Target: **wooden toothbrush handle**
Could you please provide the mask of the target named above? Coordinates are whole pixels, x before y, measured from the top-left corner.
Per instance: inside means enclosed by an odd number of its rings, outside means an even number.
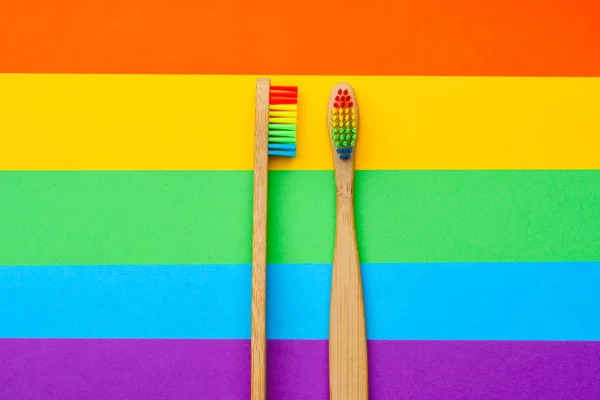
[[[336,232],[333,268],[330,310],[329,362],[330,394],[330,400],[368,400],[368,372],[366,330],[361,273],[356,239],[352,196],[338,190],[337,201]]]
[[[268,110],[270,81],[266,79],[257,80],[256,103],[255,145],[254,154],[254,182],[253,215],[252,270],[252,282],[251,335],[251,400],[266,400],[266,277],[267,259],[266,255],[267,249],[267,205],[268,183]]]

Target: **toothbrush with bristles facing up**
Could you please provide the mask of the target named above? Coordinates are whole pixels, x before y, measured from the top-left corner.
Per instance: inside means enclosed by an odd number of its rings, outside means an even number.
[[[268,181],[268,156],[275,156],[296,157],[296,132],[297,120],[298,88],[294,86],[271,86],[268,78],[257,79],[256,94],[254,168],[253,227],[252,260],[252,298],[251,321],[251,400],[266,400],[266,263],[267,241],[267,203]]]
[[[329,362],[330,400],[368,400],[368,369],[366,327],[361,274],[354,219],[354,175],[359,116],[356,96],[351,86],[341,82],[333,88],[330,94],[327,116],[328,135],[333,156],[336,191],[336,226],[330,309]]]

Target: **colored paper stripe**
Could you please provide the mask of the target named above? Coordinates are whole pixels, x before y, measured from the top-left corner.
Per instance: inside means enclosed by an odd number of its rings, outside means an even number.
[[[0,72],[116,73],[301,74],[424,75],[600,76],[600,55],[597,50],[600,37],[598,26],[599,2],[591,0],[541,2],[534,0],[489,3],[475,0],[433,1],[406,0],[401,2],[346,0],[341,8],[340,3],[308,0],[286,4],[273,0],[233,3],[153,0],[142,2],[131,0],[107,0],[99,2],[29,0],[4,2],[0,18]],[[341,62],[336,59],[336,44],[343,42],[351,57]],[[341,30],[336,18],[351,23],[351,31]]]
[[[0,358],[4,361],[0,376],[0,397],[4,400],[55,400],[99,400],[123,398],[125,392],[129,400],[164,399],[195,399],[250,400],[250,341],[125,340],[0,340]],[[467,400],[498,399],[524,400],[539,399],[552,400],[597,399],[600,394],[600,342],[434,342],[370,341],[369,346],[369,382],[370,398],[374,400],[436,400],[459,399]],[[326,341],[269,341],[267,351],[267,394],[269,399],[329,399]]]
[[[590,263],[470,263],[362,264],[368,340],[600,340],[600,262]],[[247,265],[169,266],[0,267],[0,278],[3,288],[0,298],[0,338],[155,338],[248,339],[250,335],[251,266]],[[271,339],[327,339],[329,326],[329,301],[331,282],[331,264],[268,265],[267,336]]]
[[[299,100],[296,159],[272,157],[271,169],[332,169],[333,164],[326,128],[326,105],[331,87],[342,79],[352,82],[360,105],[361,121],[356,163],[358,169],[380,170],[387,169],[600,169],[600,116],[597,107],[600,79],[409,77],[288,77],[273,77],[273,82],[299,85]],[[161,170],[184,169],[253,170],[253,162],[256,76],[27,75],[0,75],[0,131],[4,134],[0,150],[0,169],[74,169]]]
[[[5,172],[0,174],[0,214],[3,222],[0,231],[0,265],[159,264],[226,264],[251,262],[252,173],[248,171],[42,172]],[[600,171],[356,171],[356,224],[362,262],[466,261],[600,261]],[[333,258],[335,219],[335,188],[332,171],[271,171],[269,180],[268,261],[272,263],[329,263]]]

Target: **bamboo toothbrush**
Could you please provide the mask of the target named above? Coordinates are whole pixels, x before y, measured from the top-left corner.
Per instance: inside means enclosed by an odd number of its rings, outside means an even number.
[[[329,99],[327,117],[328,132],[333,156],[336,188],[336,227],[330,307],[329,362],[330,400],[368,400],[368,372],[366,330],[361,275],[354,220],[354,174],[359,115],[356,97],[351,86],[343,82],[334,86]]]
[[[256,94],[254,168],[253,227],[252,262],[252,300],[251,323],[251,400],[265,400],[266,396],[266,261],[267,239],[267,211],[268,155],[279,156],[296,157],[296,135],[298,88],[290,86],[271,86],[268,78],[257,79]]]

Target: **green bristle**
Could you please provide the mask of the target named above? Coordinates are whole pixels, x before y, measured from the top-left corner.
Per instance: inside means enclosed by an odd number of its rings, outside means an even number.
[[[294,124],[269,124],[268,127],[269,130],[291,130],[296,131],[296,125]]]
[[[296,144],[297,124],[279,123],[272,123],[268,125],[268,142],[271,143],[292,144]]]
[[[280,136],[289,137],[296,136],[296,131],[281,131],[283,130],[277,131],[273,131],[269,130],[268,132],[269,136]]]
[[[269,137],[268,140],[269,143],[295,143],[296,141],[295,135],[294,137]]]

